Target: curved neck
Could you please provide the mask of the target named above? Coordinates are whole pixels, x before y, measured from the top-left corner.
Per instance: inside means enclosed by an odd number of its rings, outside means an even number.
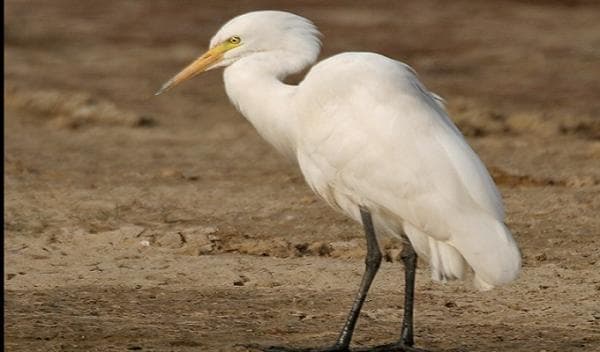
[[[271,52],[256,53],[237,61],[225,69],[224,74],[225,87],[228,97],[234,105],[256,129],[261,136],[288,158],[294,159],[296,154],[296,117],[292,105],[297,86],[289,85],[282,82],[285,76],[303,68],[306,64],[301,67],[298,63],[290,62],[290,56]]]

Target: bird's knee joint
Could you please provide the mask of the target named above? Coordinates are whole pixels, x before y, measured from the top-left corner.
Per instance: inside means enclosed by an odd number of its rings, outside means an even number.
[[[417,256],[416,253],[412,247],[407,247],[410,245],[405,245],[400,254],[401,259],[406,262],[406,261],[411,260],[415,260]]]
[[[380,253],[379,255],[367,256],[366,260],[365,258],[365,263],[367,267],[379,267],[382,261],[382,256]]]
[[[415,258],[416,258],[416,254],[413,252],[406,252],[402,251],[400,255],[400,256],[403,261],[412,260]]]

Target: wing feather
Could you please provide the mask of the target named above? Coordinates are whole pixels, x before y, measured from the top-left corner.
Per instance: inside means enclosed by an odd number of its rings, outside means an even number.
[[[358,220],[356,205],[366,205],[379,212],[384,221],[395,222],[397,227],[407,222],[433,239],[456,247],[478,274],[479,279],[491,285],[507,282],[517,274],[520,263],[518,251],[510,233],[503,224],[504,213],[500,195],[486,168],[448,116],[439,97],[427,91],[408,66],[375,54],[353,53],[335,56],[316,66],[302,83],[297,102],[304,113],[299,119],[298,157],[300,166],[308,182],[314,190],[344,212]],[[394,228],[395,224],[384,224],[388,228]]]

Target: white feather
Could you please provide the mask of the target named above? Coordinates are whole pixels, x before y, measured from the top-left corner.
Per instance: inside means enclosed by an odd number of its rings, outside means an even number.
[[[223,60],[228,66],[224,74],[227,93],[233,103],[248,119],[263,137],[289,158],[296,159],[310,187],[335,208],[360,222],[359,206],[365,206],[372,212],[377,227],[395,236],[405,232],[419,254],[430,261],[433,278],[441,281],[462,278],[469,267],[474,270],[476,285],[485,289],[509,282],[517,276],[520,268],[520,253],[509,231],[503,223],[504,213],[500,196],[485,167],[447,115],[442,99],[425,88],[407,65],[374,53],[346,53],[334,56],[314,66],[298,86],[283,84],[282,79],[314,62],[319,51],[318,33],[312,23],[300,17],[282,12],[269,11],[248,14],[232,20],[217,33],[211,42],[216,43],[232,35],[239,35],[245,44],[225,55]]]

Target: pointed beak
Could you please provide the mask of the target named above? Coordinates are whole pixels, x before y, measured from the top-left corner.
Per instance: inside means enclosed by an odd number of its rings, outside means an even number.
[[[224,53],[228,48],[224,45],[217,45],[205,53],[165,83],[154,95],[159,95],[169,90],[175,86],[201,73],[210,69],[212,65],[218,62],[222,59]]]

